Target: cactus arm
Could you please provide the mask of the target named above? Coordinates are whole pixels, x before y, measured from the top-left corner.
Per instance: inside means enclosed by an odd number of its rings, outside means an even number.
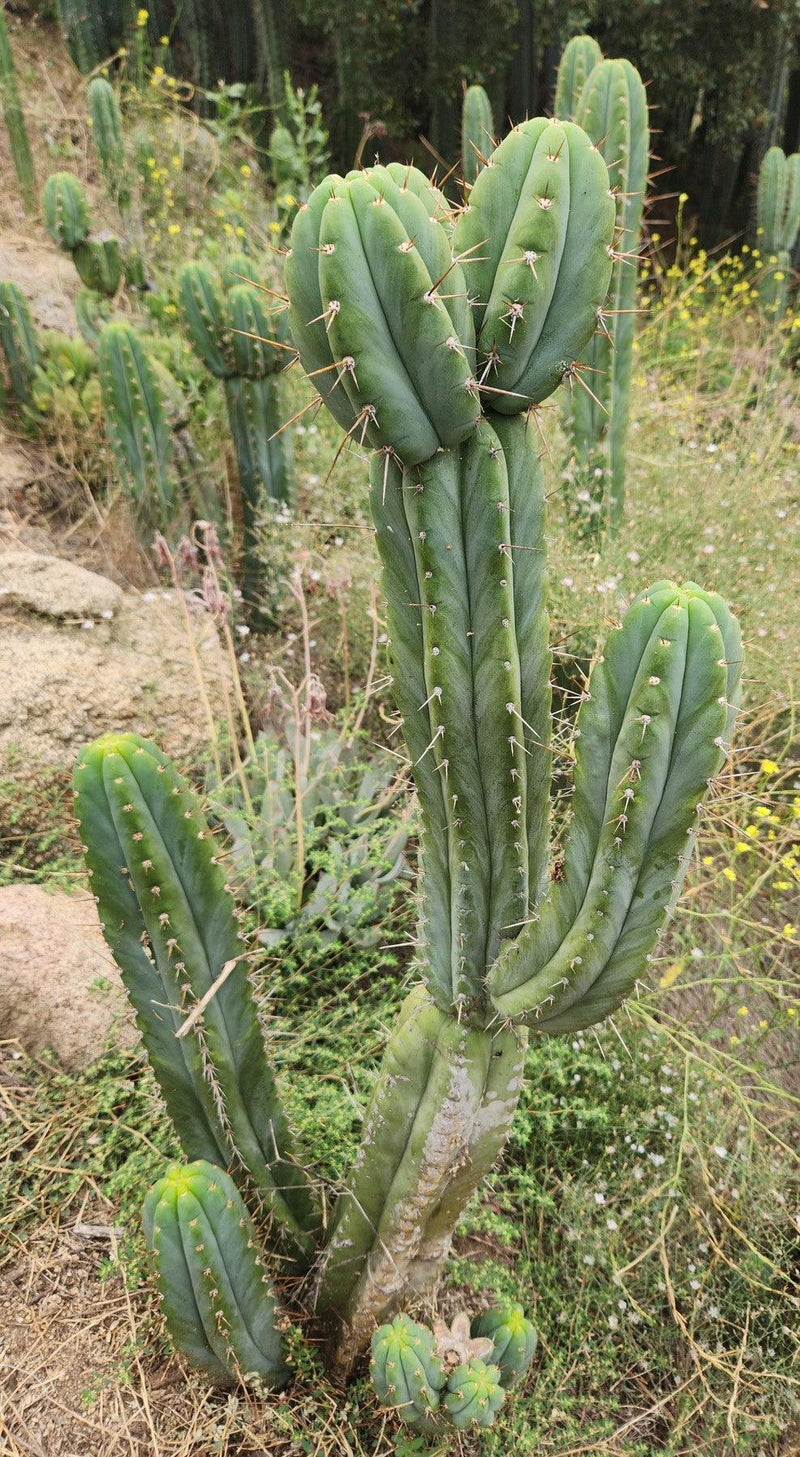
[[[124,185],[125,157],[122,120],[118,99],[113,87],[104,77],[96,76],[86,89],[94,144],[109,188],[121,211],[125,212],[130,200]]]
[[[78,816],[90,850],[89,862],[107,938],[116,957],[126,952],[105,914],[106,896],[114,904],[116,880],[125,864],[138,905],[138,923],[143,927],[155,965],[173,996],[167,1006],[178,1023],[207,994],[231,960],[238,963],[207,1004],[198,1033],[202,1073],[197,1077],[197,1057],[185,1051],[186,1037],[176,1038],[175,1064],[190,1056],[192,1085],[214,1131],[216,1143],[244,1164],[299,1259],[310,1255],[318,1218],[306,1176],[295,1160],[283,1111],[264,1051],[254,998],[242,964],[242,948],[232,902],[214,853],[214,841],[196,799],[162,754],[137,737],[108,735],[84,751],[76,776]],[[148,1035],[163,1012],[139,994],[140,1016]],[[108,861],[101,860],[94,849],[99,832],[112,841],[112,829],[117,841],[117,853]],[[129,980],[140,974],[139,960],[122,968]],[[91,800],[87,796],[86,784],[95,786]],[[173,991],[179,975],[178,1001]]]
[[[159,385],[142,343],[134,329],[124,323],[111,323],[102,330],[98,347],[98,362],[105,426],[114,454],[115,463],[123,484],[138,510],[145,516],[158,519],[172,510],[175,498],[174,480],[171,473],[171,438]]]
[[[449,816],[444,778],[430,748],[435,730],[431,718],[423,655],[422,596],[415,552],[406,514],[402,471],[388,454],[377,454],[371,464],[371,505],[382,568],[395,699],[402,718],[403,734],[412,764],[422,812],[421,852],[424,867],[419,932],[419,961],[432,996],[444,1011],[452,1004],[454,994],[451,963],[451,896],[448,839]]]
[[[90,226],[88,208],[84,192],[79,181],[72,174],[61,172],[50,175],[46,182],[42,194],[42,211],[46,229],[53,242],[67,252],[71,252],[88,237]]]
[[[577,120],[577,111],[586,82],[596,66],[602,59],[602,51],[596,40],[589,35],[579,35],[571,38],[563,51],[558,69],[554,108],[554,116],[560,120]]]
[[[5,358],[9,379],[14,396],[19,406],[30,406],[32,402],[32,385],[39,358],[39,346],[36,332],[25,295],[16,284],[3,281],[0,285],[0,347]]]
[[[209,266],[201,263],[185,265],[179,275],[179,298],[183,318],[195,349],[210,372],[223,379],[235,373],[235,365],[231,337],[226,328],[223,303],[214,273]]]
[[[391,1039],[365,1120],[362,1141],[348,1188],[337,1205],[325,1255],[318,1294],[318,1309],[326,1316],[336,1315],[340,1333],[335,1362],[340,1371],[347,1371],[378,1320],[384,1317],[414,1274],[439,1268],[450,1242],[454,1219],[495,1158],[507,1131],[519,1091],[518,1040],[515,1033],[471,1031],[435,1007],[421,988],[408,997]],[[451,1187],[468,1159],[472,1176],[460,1183],[460,1208],[454,1212]],[[447,1232],[435,1225],[446,1201]],[[426,1232],[433,1221],[431,1243],[426,1246]]]
[[[319,264],[320,286],[328,317],[332,349],[339,361],[352,360],[342,380],[355,411],[362,417],[367,434],[374,445],[390,444],[407,466],[425,460],[442,446],[454,446],[472,430],[480,412],[471,364],[465,354],[465,342],[457,339],[449,313],[435,294],[436,278],[429,273],[418,250],[392,206],[360,175],[350,178],[327,204],[322,219]],[[464,293],[459,267],[452,264],[447,282],[447,293]]]
[[[471,1323],[471,1336],[491,1339],[495,1345],[489,1361],[500,1369],[500,1385],[506,1390],[510,1389],[520,1381],[530,1367],[538,1342],[535,1328],[525,1315],[521,1304],[515,1303],[509,1306],[490,1308]]]
[[[276,1300],[267,1289],[253,1225],[231,1178],[221,1169],[201,1160],[185,1166],[173,1165],[146,1197],[144,1215],[145,1231],[157,1271],[157,1279],[168,1327],[178,1350],[225,1385],[238,1376],[254,1373],[270,1386],[279,1389],[290,1377],[282,1354],[282,1339],[276,1327]]]
[[[491,392],[490,407],[503,414],[518,414],[527,402],[537,403],[553,391],[594,332],[611,275],[614,210],[605,163],[582,130],[571,123],[557,124],[538,119],[515,128],[502,142],[474,184],[469,201],[456,226],[454,239],[470,292],[476,296],[479,368]]]
[[[505,1400],[505,1391],[500,1383],[500,1371],[496,1365],[488,1365],[478,1358],[473,1358],[458,1367],[450,1374],[443,1403],[448,1418],[455,1427],[462,1430],[475,1426],[482,1428],[490,1426]]]
[[[660,583],[636,600],[592,676],[589,699],[579,711],[573,820],[565,854],[565,880],[554,887],[539,916],[500,957],[490,977],[491,1000],[504,1016],[520,1016],[541,1032],[569,1031],[606,1015],[631,989],[657,939],[686,865],[686,837],[694,832],[697,807],[724,758],[737,694],[741,654],[737,630],[720,599],[690,586],[681,591]]]
[[[19,184],[25,212],[30,215],[35,212],[37,199],[35,170],[20,97],[16,71],[6,23],[4,11],[0,8],[0,96],[12,159]]]
[[[494,149],[493,135],[494,127],[490,101],[483,87],[479,85],[473,85],[466,90],[462,106],[461,143],[462,176],[466,185],[472,187],[484,163]]]

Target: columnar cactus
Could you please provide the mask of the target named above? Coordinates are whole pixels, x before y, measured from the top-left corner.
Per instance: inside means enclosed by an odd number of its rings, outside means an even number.
[[[738,629],[721,599],[694,586],[659,583],[635,599],[595,667],[577,719],[573,807],[559,876],[548,870],[550,660],[545,596],[543,494],[535,428],[526,417],[572,371],[594,330],[611,276],[615,207],[603,158],[578,126],[534,120],[512,130],[480,173],[454,229],[443,199],[414,168],[378,168],[326,180],[295,219],[286,275],[292,333],[300,357],[338,421],[373,454],[371,503],[383,567],[394,687],[421,808],[423,883],[416,984],[396,1017],[351,1176],[321,1234],[308,1179],[293,1155],[263,1054],[219,859],[197,805],[159,752],[131,737],[102,740],[81,756],[77,807],[106,935],[133,996],[146,1042],[189,1157],[205,1157],[260,1185],[300,1259],[317,1249],[313,1285],[334,1371],[345,1377],[374,1332],[409,1296],[429,1293],[442,1268],[460,1212],[500,1154],[518,1100],[528,1037],[574,1032],[613,1013],[640,980],[680,888],[708,784],[725,759],[739,691],[742,654]],[[490,1421],[526,1358],[531,1336],[511,1314],[499,1365],[470,1350],[440,1403],[458,1425]],[[209,357],[230,361],[235,342],[198,288],[192,304]]]
[[[115,297],[123,277],[123,262],[117,239],[107,235],[91,237],[89,212],[84,191],[78,179],[67,173],[55,173],[46,181],[42,197],[42,207],[45,226],[52,240],[64,251],[70,253],[82,283],[87,287],[110,298]]]
[[[0,287],[0,343],[13,396],[19,406],[30,406],[32,402],[32,386],[39,357],[39,346],[35,329],[26,298],[18,286],[12,282],[1,282]]]
[[[637,280],[641,227],[649,162],[649,134],[647,96],[638,71],[626,60],[602,60],[593,67],[577,104],[576,118],[605,158],[617,202],[616,233],[619,256],[614,260],[608,308],[603,311],[602,327],[593,337],[580,360],[587,372],[587,388],[573,388],[569,403],[569,426],[581,481],[589,496],[589,515],[593,536],[606,523],[612,531],[619,527],[624,509],[627,440],[635,322]]]
[[[0,7],[0,101],[8,134],[10,150],[26,214],[32,214],[36,208],[36,183],[35,170],[22,107],[14,62],[7,29],[4,10]]]
[[[234,1182],[223,1170],[201,1159],[187,1165],[173,1164],[146,1196],[143,1215],[146,1237],[153,1257],[168,1328],[177,1346],[218,1384],[229,1384],[237,1375],[254,1374],[269,1387],[279,1388],[287,1383],[290,1374],[283,1357],[282,1337],[276,1325],[276,1303],[258,1251],[254,1227]]]
[[[95,77],[86,89],[94,144],[111,194],[121,211],[125,211],[130,201],[125,182],[125,156],[122,120],[117,94],[111,84],[104,77]]]
[[[601,48],[595,39],[588,35],[576,35],[568,42],[562,54],[558,69],[554,107],[554,115],[561,120],[576,120],[578,107],[584,87],[592,71],[603,60]]]
[[[757,195],[757,236],[762,266],[758,274],[758,290],[763,310],[778,320],[785,314],[793,254],[800,229],[800,152],[787,157],[779,146],[773,146],[765,153],[759,173]]]
[[[175,482],[171,467],[171,439],[156,375],[138,333],[128,324],[120,322],[107,325],[99,335],[98,362],[105,429],[113,451],[116,468],[124,488],[138,513],[152,524],[168,520],[175,503]]]
[[[294,496],[293,460],[290,433],[282,429],[285,420],[283,392],[279,375],[286,365],[286,350],[278,336],[266,301],[267,297],[247,256],[238,255],[227,263],[221,280],[207,264],[188,264],[180,275],[180,300],[184,321],[193,346],[206,367],[223,382],[230,426],[237,457],[243,520],[243,590],[246,603],[257,608],[261,570],[258,548],[258,520],[267,502],[293,504]]]
[[[493,134],[494,130],[491,106],[488,95],[481,85],[472,85],[465,91],[462,107],[461,137],[462,175],[465,184],[471,187],[484,163],[494,148]]]
[[[57,0],[57,11],[65,41],[73,62],[82,73],[88,73],[112,57],[125,40],[135,21],[135,0]]]

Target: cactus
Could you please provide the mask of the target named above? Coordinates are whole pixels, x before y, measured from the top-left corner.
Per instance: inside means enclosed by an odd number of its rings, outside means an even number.
[[[523,1308],[518,1302],[508,1306],[490,1308],[472,1322],[471,1333],[473,1337],[487,1337],[493,1342],[493,1349],[489,1361],[499,1369],[501,1386],[506,1390],[510,1389],[520,1381],[529,1368],[537,1347],[537,1334],[532,1324],[525,1316]]]
[[[36,176],[19,91],[15,66],[7,29],[4,10],[0,7],[0,97],[9,140],[11,154],[19,185],[25,211],[30,215],[36,211]]]
[[[406,1314],[399,1314],[393,1321],[378,1328],[372,1336],[370,1374],[379,1401],[392,1409],[409,1424],[430,1432],[439,1429],[434,1417],[440,1405],[440,1395],[446,1384],[445,1372],[437,1354],[434,1337],[428,1329],[411,1320]]]
[[[637,70],[626,60],[603,60],[593,67],[579,101],[576,118],[605,158],[616,200],[617,256],[614,261],[609,306],[602,314],[602,327],[595,335],[580,360],[588,375],[588,389],[576,383],[569,402],[569,426],[581,480],[586,483],[592,505],[590,524],[594,536],[606,523],[613,532],[619,528],[624,510],[627,438],[634,339],[638,264],[642,218],[649,161],[649,133],[646,91]]]
[[[231,894],[227,891],[211,833],[195,796],[159,750],[133,735],[107,735],[83,751],[76,772],[76,806],[104,934],[120,967],[154,1071],[188,1159],[204,1158],[223,1167],[234,1160],[248,1172],[274,1222],[275,1232],[296,1263],[310,1256],[318,1217],[307,1177],[295,1160],[273,1074],[265,1056],[255,1001],[242,961],[243,950]],[[206,997],[198,1034],[178,1038],[175,1033]]]
[[[500,1371],[496,1365],[489,1365],[477,1358],[473,1358],[457,1368],[449,1377],[443,1404],[450,1422],[460,1430],[475,1426],[484,1428],[490,1426],[505,1400],[505,1391],[500,1383]]]
[[[160,390],[144,347],[135,330],[128,323],[111,323],[101,332],[98,348],[98,361],[105,426],[121,481],[137,512],[150,523],[168,520],[175,504],[175,489],[171,466],[171,441]]]
[[[577,113],[583,90],[590,75],[603,58],[600,46],[593,37],[584,34],[571,37],[562,54],[558,69],[554,107],[554,116],[560,120],[578,120]]]
[[[192,344],[206,367],[223,382],[230,426],[237,457],[243,521],[243,595],[251,609],[257,609],[261,568],[258,552],[259,517],[267,501],[293,503],[294,485],[291,439],[283,429],[283,394],[277,374],[285,365],[285,351],[281,346],[250,260],[238,254],[226,266],[222,282],[206,264],[188,264],[182,271],[179,284],[182,313]],[[237,275],[252,281],[238,283]]]
[[[772,146],[765,154],[759,172],[757,195],[757,236],[762,265],[757,278],[758,293],[763,310],[776,320],[782,318],[786,310],[792,257],[800,230],[800,152],[787,157],[779,146]]]
[[[111,321],[111,307],[109,298],[83,285],[77,292],[74,301],[76,321],[82,338],[93,348],[97,347],[103,328]]]
[[[111,194],[121,212],[126,212],[130,202],[130,197],[124,182],[125,170],[125,154],[121,112],[115,90],[104,77],[96,77],[90,82],[87,93],[93,140]]]
[[[69,173],[59,172],[50,176],[45,184],[42,196],[42,209],[45,226],[50,237],[63,251],[71,253],[89,237],[90,221],[88,206],[83,188],[78,179]]]
[[[46,181],[42,197],[42,208],[45,225],[51,239],[64,251],[70,253],[82,283],[85,287],[112,299],[118,291],[123,275],[123,262],[118,241],[110,235],[90,237],[90,216],[83,187],[77,178],[67,173],[55,173]]]
[[[225,1172],[202,1159],[185,1165],[171,1165],[145,1198],[143,1218],[147,1240],[153,1259],[168,1328],[176,1345],[197,1366],[221,1384],[228,1384],[235,1375],[254,1374],[270,1388],[284,1387],[290,1374],[283,1357],[281,1334],[276,1325],[276,1302],[265,1277],[253,1225],[234,1182]]]
[[[39,347],[35,329],[25,295],[14,282],[1,282],[0,287],[0,343],[12,392],[18,405],[22,407],[32,405],[32,386],[39,358]]]
[[[479,171],[494,148],[493,133],[494,129],[490,101],[483,87],[479,85],[472,85],[465,92],[462,108],[461,140],[462,176],[466,185],[472,187]]]
[[[83,74],[87,74],[106,61],[124,44],[128,32],[133,28],[136,8],[134,0],[57,0],[58,17],[67,47],[74,63]]]
[[[346,429],[373,447],[371,504],[382,562],[394,686],[421,809],[423,881],[416,984],[396,1016],[349,1179],[321,1233],[282,1118],[267,1148],[255,1132],[276,1120],[276,1093],[236,1059],[255,1043],[233,1029],[254,1012],[243,973],[234,972],[209,1001],[208,993],[238,949],[215,853],[195,804],[157,751],[130,737],[102,741],[83,755],[77,806],[107,939],[123,968],[154,1065],[188,1155],[246,1167],[308,1260],[315,1248],[315,1307],[334,1372],[346,1376],[376,1329],[409,1297],[430,1293],[446,1259],[457,1219],[501,1152],[518,1100],[528,1037],[572,1033],[612,1014],[642,977],[684,878],[707,785],[725,760],[739,694],[742,654],[739,632],[721,597],[661,581],[635,598],[594,669],[577,720],[572,810],[559,878],[548,867],[550,664],[545,596],[543,482],[529,410],[570,373],[592,335],[611,274],[615,206],[604,161],[580,128],[536,119],[512,130],[479,175],[454,229],[443,199],[414,168],[381,168],[326,180],[296,217],[286,269],[290,323],[298,353]],[[450,1378],[442,1405],[455,1425],[488,1424],[525,1361],[531,1335],[511,1311],[501,1367],[485,1364],[473,1345]],[[202,349],[230,375],[245,346],[225,329],[227,304],[196,277],[188,291]],[[202,1033],[177,1039],[171,1033],[204,1000]]]

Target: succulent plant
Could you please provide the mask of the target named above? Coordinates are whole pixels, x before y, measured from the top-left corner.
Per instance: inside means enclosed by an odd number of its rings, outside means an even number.
[[[12,393],[18,406],[30,406],[32,402],[32,387],[40,352],[37,336],[26,297],[14,282],[1,282],[0,287],[0,344]]]
[[[406,1314],[399,1314],[393,1321],[378,1328],[372,1335],[370,1373],[377,1397],[381,1404],[391,1408],[406,1422],[428,1432],[437,1430],[435,1415],[440,1405],[440,1394],[447,1383],[445,1373],[437,1354],[435,1340],[427,1328],[413,1321]]]
[[[97,76],[91,81],[87,89],[87,96],[94,144],[112,197],[123,213],[129,205],[130,198],[125,181],[125,151],[122,118],[116,91],[104,77]]]
[[[577,112],[583,90],[592,71],[603,59],[601,49],[597,41],[589,35],[581,34],[571,38],[565,47],[559,63],[554,104],[554,116],[560,120],[577,120]]]
[[[615,207],[603,158],[579,127],[535,120],[512,130],[479,175],[454,229],[441,196],[414,168],[378,168],[326,181],[296,218],[286,273],[292,333],[300,358],[319,385],[337,420],[373,450],[371,503],[383,569],[394,688],[421,809],[423,882],[416,966],[419,978],[395,1018],[349,1179],[322,1231],[315,1192],[293,1150],[260,1036],[219,854],[197,803],[159,751],[131,736],[107,738],[85,751],[77,775],[77,811],[107,939],[122,968],[154,1067],[188,1156],[249,1172],[298,1263],[314,1261],[315,1308],[335,1373],[346,1376],[376,1330],[406,1301],[433,1289],[463,1208],[500,1155],[518,1102],[528,1037],[572,1033],[613,1014],[641,978],[679,892],[708,784],[726,759],[739,691],[743,653],[738,629],[720,596],[660,581],[634,599],[595,665],[576,725],[572,810],[559,877],[549,873],[550,702],[542,475],[528,412],[571,372],[594,331],[611,275]],[[488,1424],[504,1399],[501,1369],[472,1354],[449,1378],[444,1408],[457,1425]],[[211,308],[203,321],[212,349],[226,362],[234,348]]]
[[[247,904],[269,905],[275,919],[258,933],[261,943],[274,946],[312,927],[323,944],[346,942],[363,947],[377,944],[403,877],[409,874],[404,854],[409,834],[408,815],[397,816],[397,805],[405,790],[394,763],[385,755],[366,754],[361,744],[334,728],[310,724],[302,732],[291,717],[281,732],[270,727],[255,739],[255,754],[244,763],[247,799],[237,776],[211,789],[211,807],[230,837],[231,873],[241,899]],[[298,839],[298,812],[302,821],[302,851]]]
[[[124,266],[118,240],[110,235],[90,236],[90,216],[84,191],[78,179],[67,173],[57,173],[48,178],[43,191],[42,206],[45,225],[52,240],[64,251],[70,253],[82,283],[88,288],[112,299],[117,292],[124,274]]]
[[[588,388],[573,387],[569,402],[569,426],[581,482],[589,494],[588,533],[596,537],[604,526],[618,531],[624,511],[627,443],[641,229],[649,163],[650,140],[646,91],[638,72],[627,60],[599,60],[592,68],[576,106],[576,121],[584,128],[606,161],[617,205],[616,230],[619,253],[614,261],[608,306],[603,310],[602,325],[580,358],[588,377]]]
[[[500,1382],[500,1373],[497,1365],[489,1365],[477,1358],[472,1358],[454,1371],[449,1377],[443,1404],[450,1422],[459,1429],[467,1429],[474,1426],[484,1428],[490,1426],[505,1400],[505,1392]]]
[[[765,154],[759,172],[757,195],[757,237],[762,266],[757,277],[759,297],[764,311],[779,320],[786,310],[793,255],[800,229],[800,152],[787,157],[779,146],[772,146]]]
[[[179,284],[182,315],[193,346],[206,367],[223,382],[230,426],[237,458],[243,521],[243,594],[252,612],[258,614],[261,568],[258,547],[260,517],[269,502],[292,505],[295,492],[291,438],[283,427],[285,420],[284,395],[279,374],[285,364],[285,353],[265,301],[266,294],[248,258],[240,254],[226,265],[222,279],[206,264],[190,263],[181,272]]]
[[[175,502],[175,484],[171,466],[171,441],[160,388],[145,348],[137,331],[123,321],[107,325],[101,332],[98,347],[98,361],[105,429],[113,452],[116,468],[125,489],[139,514],[152,523],[168,519]]]
[[[135,22],[135,0],[57,0],[57,13],[68,50],[74,63],[82,73],[87,74],[112,57],[126,39]]]
[[[493,1307],[472,1321],[471,1332],[474,1337],[486,1337],[492,1342],[492,1350],[487,1359],[500,1370],[500,1385],[506,1390],[510,1389],[520,1381],[529,1368],[537,1347],[537,1336],[534,1326],[526,1317],[522,1306],[518,1302],[507,1306]]]
[[[269,1387],[281,1388],[291,1376],[284,1359],[282,1336],[276,1324],[276,1302],[258,1253],[255,1229],[233,1180],[223,1170],[201,1159],[189,1164],[173,1164],[146,1196],[143,1218],[148,1245],[152,1253],[167,1326],[177,1347],[198,1367],[220,1384],[229,1384],[237,1377],[253,1374]]]
[[[473,85],[466,89],[462,106],[461,141],[462,178],[469,187],[474,183],[478,173],[494,147],[493,135],[494,127],[490,101],[482,85]]]
[[[35,169],[20,97],[16,71],[9,39],[4,10],[0,9],[0,99],[9,140],[9,146],[26,214],[35,213],[37,196]]]

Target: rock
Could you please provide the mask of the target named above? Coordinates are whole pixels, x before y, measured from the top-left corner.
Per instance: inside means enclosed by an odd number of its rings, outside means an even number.
[[[83,595],[81,616],[48,619],[7,605],[0,613],[0,824],[14,825],[14,836],[64,827],[56,805],[65,798],[76,753],[87,741],[106,731],[134,732],[156,740],[166,753],[183,763],[208,754],[209,730],[192,661],[193,648],[201,667],[213,713],[220,718],[224,704],[215,628],[205,613],[192,618],[193,645],[177,597],[173,592],[123,592],[105,579],[83,572],[93,583],[92,596]],[[113,617],[96,619],[82,614],[103,602],[116,602]]]
[[[25,550],[0,550],[0,608],[17,607],[49,617],[74,619],[78,621],[93,618],[110,618],[121,607],[124,595],[121,589],[107,578],[66,560]]]
[[[71,259],[48,241],[41,241],[27,233],[4,228],[0,233],[0,278],[17,283],[26,295],[34,321],[38,326],[58,329],[66,333],[77,333],[73,301],[81,282]]]
[[[4,1038],[17,1039],[29,1054],[52,1049],[66,1070],[83,1070],[110,1045],[131,1046],[139,1039],[117,970],[102,935],[93,896],[85,892],[75,895],[47,891],[43,886],[14,884],[0,889],[0,1027]]]

